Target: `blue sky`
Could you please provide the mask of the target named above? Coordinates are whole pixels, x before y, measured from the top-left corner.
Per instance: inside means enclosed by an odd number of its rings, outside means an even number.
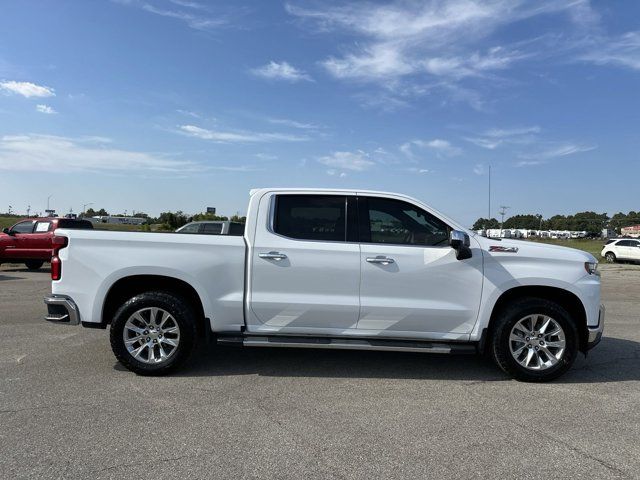
[[[34,1],[0,3],[0,210],[43,211],[48,194],[58,212],[79,211],[85,202],[114,212],[182,210],[193,214],[213,205],[223,214],[244,213],[250,188],[268,186],[363,188],[403,192],[415,196],[467,224],[487,214],[487,169],[492,165],[493,217],[501,204],[511,206],[509,213],[571,213],[587,209],[610,213],[640,209],[640,2],[472,0],[337,3],[302,0],[240,2],[193,0]]]

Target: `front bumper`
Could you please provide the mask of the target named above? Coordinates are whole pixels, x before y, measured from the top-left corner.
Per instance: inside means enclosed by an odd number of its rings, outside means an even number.
[[[80,322],[80,316],[76,305],[71,298],[63,295],[52,295],[44,298],[44,302],[47,306],[48,313],[45,317],[45,320],[55,323],[71,325],[78,325]]]
[[[587,350],[591,349],[597,345],[601,340],[604,328],[605,314],[605,307],[602,303],[599,310],[598,323],[596,326],[588,326]]]

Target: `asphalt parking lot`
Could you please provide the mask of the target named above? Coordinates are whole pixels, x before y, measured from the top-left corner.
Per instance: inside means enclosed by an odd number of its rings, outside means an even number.
[[[563,478],[640,478],[640,266],[603,265],[603,298],[608,310],[605,336],[599,346],[562,378],[550,384],[524,384],[509,379],[487,361],[474,356],[444,356],[404,353],[263,349],[201,348],[186,369],[168,378],[141,378],[121,368],[112,356],[106,331],[46,324],[42,299],[49,289],[49,271],[29,272],[24,267],[0,266],[0,478],[410,478]]]

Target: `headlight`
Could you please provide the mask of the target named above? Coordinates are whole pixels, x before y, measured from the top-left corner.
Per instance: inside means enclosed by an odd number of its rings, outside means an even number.
[[[584,266],[588,274],[593,275],[597,275],[599,274],[598,269],[598,262],[585,262]]]

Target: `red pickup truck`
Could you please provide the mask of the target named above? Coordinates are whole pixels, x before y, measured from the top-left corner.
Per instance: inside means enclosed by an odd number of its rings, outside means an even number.
[[[29,270],[38,270],[44,263],[51,260],[53,249],[53,238],[55,229],[59,228],[72,229],[93,229],[92,223],[86,220],[72,219],[53,217],[55,218],[33,218],[21,220],[10,228],[5,228],[0,235],[0,263],[24,263]]]

